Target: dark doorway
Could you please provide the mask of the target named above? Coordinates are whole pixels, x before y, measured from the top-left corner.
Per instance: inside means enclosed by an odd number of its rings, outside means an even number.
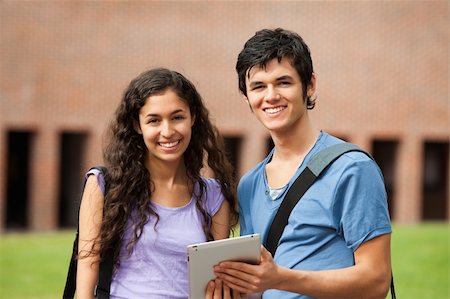
[[[83,164],[85,153],[87,134],[83,133],[78,133],[66,132],[61,134],[60,144],[60,156],[61,160],[59,173],[60,175],[59,206],[59,225],[61,228],[76,227],[78,214],[78,209],[84,181],[83,174]]]
[[[424,150],[422,178],[423,178],[422,197],[423,206],[422,213],[422,218],[425,220],[444,220],[448,217],[447,212],[448,208],[447,204],[449,183],[449,171],[448,167],[449,163],[449,142],[425,142],[424,146]]]
[[[389,211],[391,220],[394,214],[395,206],[395,185],[396,187],[395,177],[397,158],[398,142],[395,140],[374,140],[372,146],[373,151],[372,153],[373,157],[379,166],[383,174],[387,193]]]
[[[29,186],[30,158],[31,146],[33,133],[29,132],[9,131],[7,139],[8,148],[7,153],[7,181],[6,192],[7,196],[6,205],[6,229],[10,230],[19,229],[19,230],[26,229],[28,225]]]
[[[224,137],[224,140],[227,156],[231,163],[233,168],[233,175],[237,181],[238,178],[240,157],[240,151],[242,142],[242,138],[238,137]]]

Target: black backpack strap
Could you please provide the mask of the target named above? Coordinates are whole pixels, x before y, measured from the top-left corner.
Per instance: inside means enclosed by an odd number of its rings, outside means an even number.
[[[72,254],[70,262],[63,295],[63,299],[73,299],[74,297],[76,286],[77,261],[76,256],[77,258],[78,250],[78,228],[77,230],[73,244],[73,247]]]
[[[110,250],[105,253],[104,259],[100,262],[99,269],[99,279],[98,284],[95,289],[95,294],[96,298],[103,299],[109,299],[109,294],[113,268],[113,252]],[[73,247],[70,263],[63,295],[63,299],[73,299],[75,294],[76,288],[77,262],[78,251],[79,231],[79,224],[78,224],[74,242]],[[105,174],[106,172],[106,167],[102,166],[96,166],[88,170],[96,169]],[[108,185],[105,179],[105,196],[108,190]],[[87,179],[85,179],[83,187],[83,194]],[[78,212],[78,220],[79,218],[79,210]]]
[[[113,250],[107,250],[104,257],[100,263],[99,268],[99,280],[94,292],[94,296],[99,299],[110,299],[110,287],[112,278],[114,262],[113,259]]]
[[[396,299],[396,296],[394,284],[394,279],[392,271],[391,273],[391,282],[390,287],[391,297],[392,299]]]
[[[349,143],[338,143],[340,144],[333,145],[315,154],[311,159],[304,170],[300,174],[289,189],[280,206],[273,220],[268,232],[265,246],[270,253],[274,256],[280,239],[286,225],[287,225],[290,213],[304,194],[325,169],[340,156],[345,153],[352,151],[360,151],[366,153],[356,145]]]

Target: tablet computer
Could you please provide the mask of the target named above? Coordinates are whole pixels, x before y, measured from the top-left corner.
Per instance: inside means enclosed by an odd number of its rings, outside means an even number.
[[[213,267],[223,261],[241,261],[254,264],[258,264],[260,260],[260,234],[252,234],[243,236],[207,242],[189,245],[187,248],[187,253],[189,280],[189,299],[196,299],[204,298],[206,287],[209,281],[215,278]]]

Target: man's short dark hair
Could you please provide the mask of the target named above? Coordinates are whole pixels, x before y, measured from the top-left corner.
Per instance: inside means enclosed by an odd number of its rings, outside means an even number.
[[[246,77],[251,69],[255,66],[265,67],[268,62],[275,58],[280,62],[284,58],[288,58],[299,75],[302,83],[303,91],[303,98],[307,100],[307,105],[308,109],[314,108],[315,102],[312,98],[307,98],[307,88],[310,84],[313,71],[313,66],[309,48],[304,41],[301,36],[294,32],[280,28],[275,29],[264,29],[259,31],[245,43],[243,50],[239,53],[236,65],[236,70],[238,74],[239,84],[239,90],[247,97],[246,82]]]

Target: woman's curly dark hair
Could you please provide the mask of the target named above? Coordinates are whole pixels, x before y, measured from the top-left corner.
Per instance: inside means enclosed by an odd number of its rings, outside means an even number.
[[[107,250],[114,250],[114,262],[119,264],[119,254],[127,221],[130,217],[132,210],[136,212],[134,231],[131,239],[126,246],[130,255],[135,245],[142,233],[144,225],[149,221],[149,217],[156,217],[158,222],[159,217],[149,204],[149,199],[152,193],[151,174],[145,165],[146,157],[148,151],[141,135],[136,132],[134,124],[139,122],[139,112],[149,97],[156,94],[160,94],[169,89],[173,91],[189,105],[191,115],[195,118],[190,143],[184,154],[184,160],[188,177],[193,184],[198,182],[199,192],[195,194],[196,206],[203,216],[203,227],[207,240],[212,240],[211,227],[211,216],[206,211],[201,199],[206,189],[206,184],[201,178],[201,170],[205,168],[204,161],[207,161],[208,167],[213,171],[215,179],[220,183],[222,192],[225,198],[229,202],[231,213],[231,227],[237,223],[237,213],[235,187],[235,180],[232,173],[232,167],[226,156],[223,141],[216,128],[209,119],[209,113],[195,87],[191,82],[178,72],[162,68],[146,71],[130,82],[116,111],[114,120],[111,124],[108,131],[107,145],[104,150],[104,160],[107,167],[105,179],[108,184],[108,191],[106,195],[102,222],[99,239],[92,249],[99,248],[97,252],[103,258]]]

